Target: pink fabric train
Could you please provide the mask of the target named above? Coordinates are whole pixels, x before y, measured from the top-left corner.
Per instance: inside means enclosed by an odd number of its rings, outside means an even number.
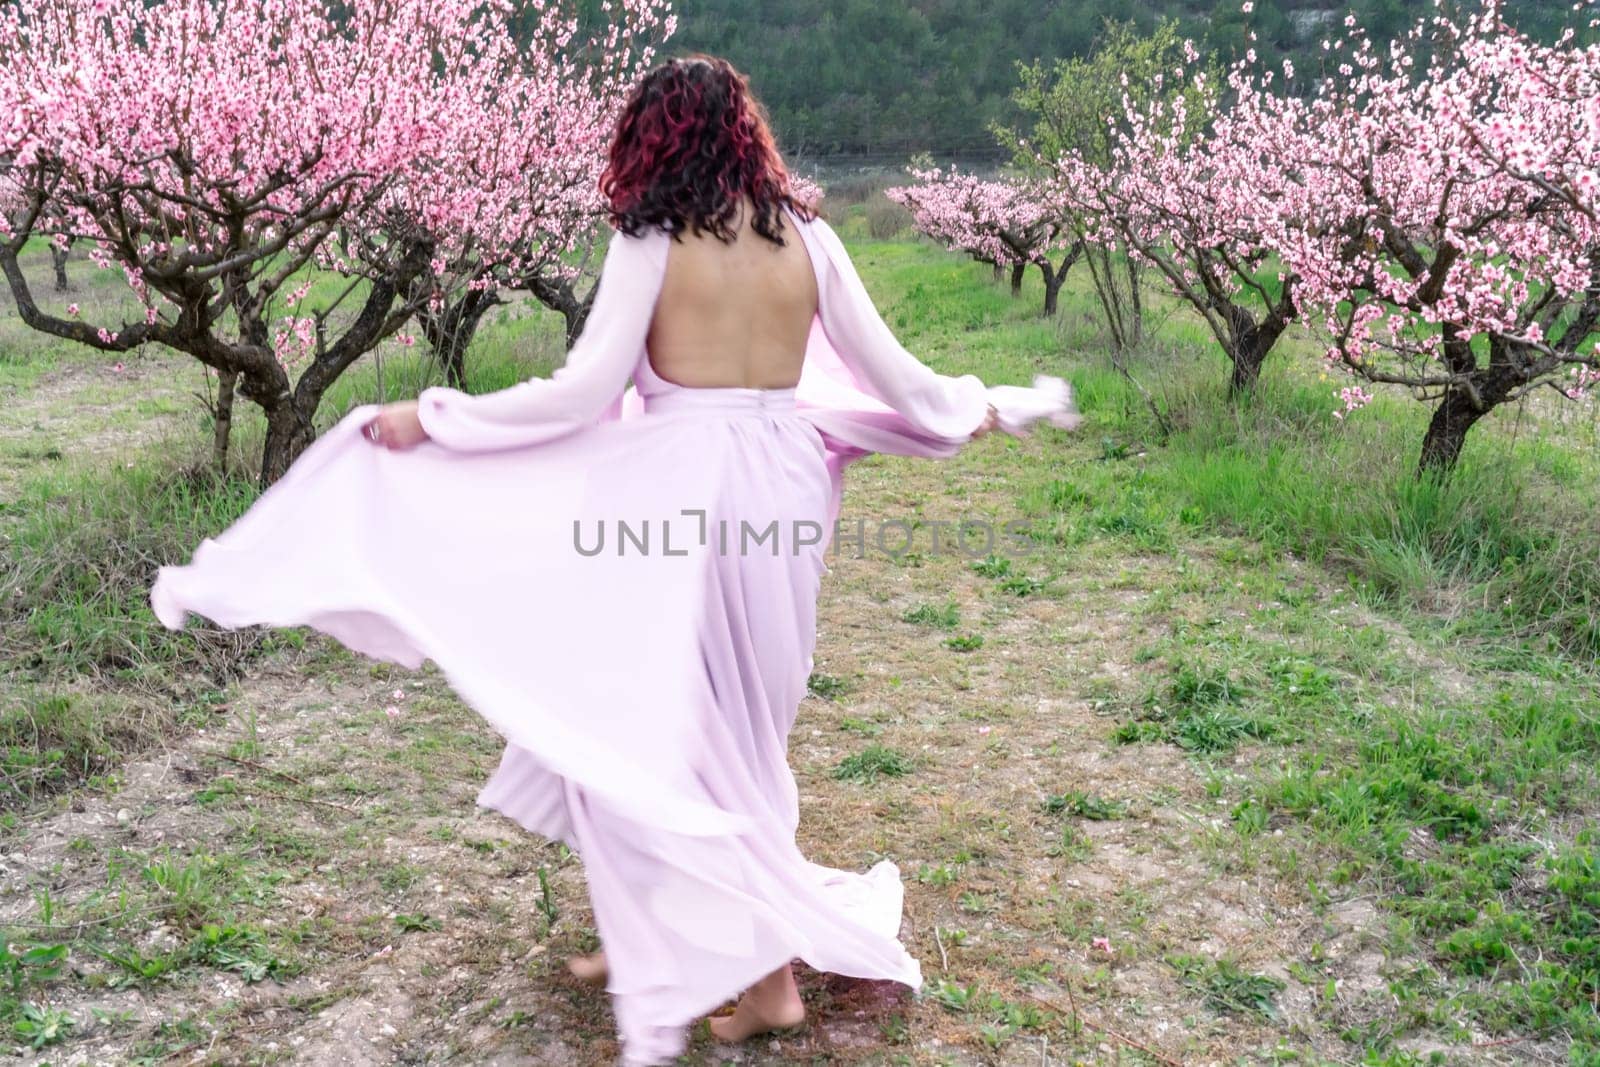
[[[682,388],[652,373],[644,342],[665,271],[669,236],[612,237],[590,320],[561,371],[484,397],[436,387],[420,395],[421,418],[432,440],[403,453],[372,446],[360,432],[377,409],[357,408],[322,436],[237,524],[199,546],[188,566],[161,568],[151,594],[157,616],[174,629],[192,612],[224,625],[313,626],[360,652],[413,667],[432,659],[458,693],[508,741],[505,756],[478,801],[576,850],[584,863],[627,1063],[667,1062],[683,1050],[687,1025],[795,957],[826,972],[920,984],[920,969],[898,940],[903,888],[892,862],[860,875],[810,864],[795,845],[799,805],[785,745],[811,670],[817,597],[846,464],[871,452],[937,457],[956,452],[995,404],[1004,428],[1019,432],[1040,418],[1066,425],[1074,417],[1065,383],[1047,378],[1026,389],[938,375],[902,348],[879,316],[832,228],[790,213],[814,266],[820,300],[801,383],[794,389]]]

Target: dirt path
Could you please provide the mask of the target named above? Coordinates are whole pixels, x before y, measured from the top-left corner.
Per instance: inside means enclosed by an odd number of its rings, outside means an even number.
[[[1340,1029],[1391,1012],[1383,922],[1370,900],[1313,901],[1270,851],[1231,832],[1229,783],[1260,756],[1247,748],[1207,765],[1170,746],[1113,744],[1120,715],[1149,689],[1151,647],[1181,624],[1212,618],[1247,629],[1249,592],[1229,589],[1228,566],[1197,555],[1147,553],[1114,538],[1078,547],[1070,572],[1027,561],[1009,585],[957,555],[836,560],[822,603],[815,696],[803,708],[790,752],[803,794],[801,844],[816,861],[859,869],[884,856],[898,861],[908,884],[904,935],[928,976],[921,999],[895,987],[804,974],[812,1021],[800,1031],[729,1050],[697,1032],[690,1063],[1217,1064],[1268,1058],[1276,1047],[1332,1063],[1350,1059]],[[74,1020],[66,1041],[21,1056],[21,1063],[580,1064],[612,1062],[616,1052],[606,998],[567,979],[560,960],[593,944],[580,867],[570,855],[472,804],[499,751],[495,739],[433,673],[406,674],[314,641],[261,662],[183,737],[128,764],[109,787],[83,790],[20,818],[0,840],[0,921],[14,942],[69,940],[69,974],[39,987],[40,1002]],[[852,486],[846,514],[934,519],[1007,514],[1016,498],[981,451],[952,464],[864,463]],[[128,441],[80,431],[96,417],[74,401],[107,371],[75,367],[14,399],[0,427],[6,445],[72,436],[75,449],[109,455]],[[1229,960],[1247,989],[1269,990],[1263,1011],[1222,1008],[1182,960]],[[841,761],[874,751],[895,756],[879,777],[839,777]],[[1510,1051],[1455,1049],[1456,1062],[1520,1062]],[[1025,462],[1055,464],[1069,445],[1038,439]],[[148,383],[130,375],[114,385],[142,395]]]

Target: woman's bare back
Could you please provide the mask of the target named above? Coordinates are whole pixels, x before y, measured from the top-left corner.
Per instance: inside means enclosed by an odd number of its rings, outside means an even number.
[[[777,219],[785,244],[780,246],[759,235],[750,225],[750,201],[745,199],[735,223],[736,239],[727,245],[709,234],[695,235],[687,230],[670,244],[666,272],[646,342],[652,369],[666,381],[689,387],[789,388],[797,384],[818,297],[814,272],[806,247],[782,211]]]

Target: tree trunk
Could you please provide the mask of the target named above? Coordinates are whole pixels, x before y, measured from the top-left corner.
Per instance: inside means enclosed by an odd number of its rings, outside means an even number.
[[[1467,389],[1451,388],[1435,410],[1424,439],[1417,471],[1419,477],[1431,475],[1438,477],[1446,476],[1452,471],[1460,457],[1469,429],[1488,412],[1477,407]]]
[[[68,250],[57,248],[52,242],[50,252],[53,266],[55,290],[59,292],[69,291],[69,282],[66,270],[68,259]]]
[[[1120,356],[1138,344],[1142,332],[1139,321],[1142,315],[1137,287],[1130,292],[1126,278],[1132,278],[1131,273],[1125,273],[1116,262],[1117,251],[1103,246],[1090,246],[1085,252],[1096,294],[1100,302],[1110,337],[1114,364],[1120,366]]]
[[[1137,346],[1143,341],[1143,313],[1140,274],[1137,264],[1132,254],[1125,252],[1125,265],[1128,282],[1128,292],[1131,311],[1131,320],[1129,326],[1130,345]]]
[[[1045,284],[1045,300],[1042,316],[1050,317],[1057,313],[1058,295],[1071,269],[1083,254],[1085,249],[1085,242],[1081,241],[1076,242],[1067,250],[1059,267],[1054,266],[1047,255],[1043,255],[1038,262]]]
[[[583,300],[575,302],[561,309],[566,325],[565,335],[566,345],[570,349],[582,332],[593,305],[596,288],[592,287]]]
[[[1067,270],[1055,271],[1048,262],[1041,262],[1040,268],[1044,278],[1045,291],[1044,304],[1042,315],[1046,317],[1052,317],[1057,313],[1058,295],[1067,275]]]
[[[280,401],[266,409],[267,431],[263,449],[260,477],[260,484],[263,489],[269,487],[285,474],[292,463],[314,441],[314,433],[310,420],[302,416],[291,396],[284,396]]]
[[[1023,262],[1018,262],[1012,266],[1010,282],[1011,294],[1014,298],[1020,296],[1027,264]]]
[[[1004,280],[1005,274],[1005,269],[1003,265],[997,262],[992,262],[993,274],[993,280],[995,284],[999,284]]]
[[[1230,323],[1230,339],[1226,349],[1232,363],[1229,391],[1230,399],[1237,401],[1256,388],[1266,358],[1288,325],[1289,319],[1282,311],[1287,302],[1282,302],[1262,323],[1257,324],[1245,309],[1230,304],[1224,312]]]
[[[562,314],[565,322],[567,348],[571,348],[582,332],[597,293],[598,285],[591,285],[583,298],[579,299],[569,279],[553,280],[547,277],[537,276],[527,282],[526,287],[542,304]]]
[[[1229,387],[1230,399],[1237,400],[1254,391],[1259,380],[1261,369],[1267,351],[1266,347],[1252,341],[1246,341],[1232,354],[1232,370]]]
[[[445,339],[443,347],[435,346],[435,353],[444,370],[446,384],[455,389],[465,389],[465,372],[464,359],[467,345],[456,340],[454,333]]]
[[[461,298],[438,315],[419,313],[419,320],[425,337],[444,370],[447,384],[456,389],[465,388],[465,354],[484,314],[492,307],[501,302],[495,292],[489,289],[470,289]]]
[[[218,371],[218,391],[213,413],[214,418],[212,463],[218,477],[226,475],[229,445],[230,441],[235,387],[238,373],[231,371]]]
[[[1196,267],[1199,284],[1188,288],[1186,298],[1204,315],[1213,335],[1231,362],[1229,399],[1236,402],[1256,389],[1266,359],[1297,313],[1292,294],[1296,279],[1288,276],[1276,301],[1267,307],[1263,318],[1258,322],[1249,307],[1233,300],[1221,280],[1223,272],[1216,270],[1217,264],[1202,255]],[[1158,269],[1178,285],[1179,269],[1170,260],[1156,259]],[[1205,295],[1205,303],[1199,303],[1201,292]]]
[[[390,272],[373,280],[359,314],[334,344],[324,345],[319,335],[316,356],[290,388],[286,378],[277,389],[271,386],[252,388],[247,394],[264,408],[269,423],[263,450],[261,485],[271,486],[315,439],[314,419],[325,393],[360,356],[370,351],[400,323],[392,316],[398,295],[409,292],[428,265],[434,246],[429,240],[413,241]],[[266,333],[259,319],[250,325],[252,341]],[[406,318],[414,313],[414,307],[406,307]]]

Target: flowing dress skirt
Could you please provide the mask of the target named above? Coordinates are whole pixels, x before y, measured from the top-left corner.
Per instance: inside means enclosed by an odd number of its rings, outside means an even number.
[[[820,578],[837,499],[838,460],[792,390],[671,388],[645,397],[643,416],[610,421],[534,447],[463,456],[428,443],[402,453],[374,447],[359,434],[376,409],[357,409],[329,431],[229,530],[200,546],[189,566],[163,568],[151,596],[160,619],[177,627],[191,611],[225,625],[310,625],[360,652],[412,666],[429,659],[509,743],[501,765],[478,799],[533,831],[571,844],[584,864],[627,1063],[667,1062],[683,1050],[687,1025],[795,957],[825,972],[920,985],[920,969],[898,940],[903,896],[897,869],[887,861],[861,875],[810,864],[795,843],[799,806],[785,745],[811,671]]]

